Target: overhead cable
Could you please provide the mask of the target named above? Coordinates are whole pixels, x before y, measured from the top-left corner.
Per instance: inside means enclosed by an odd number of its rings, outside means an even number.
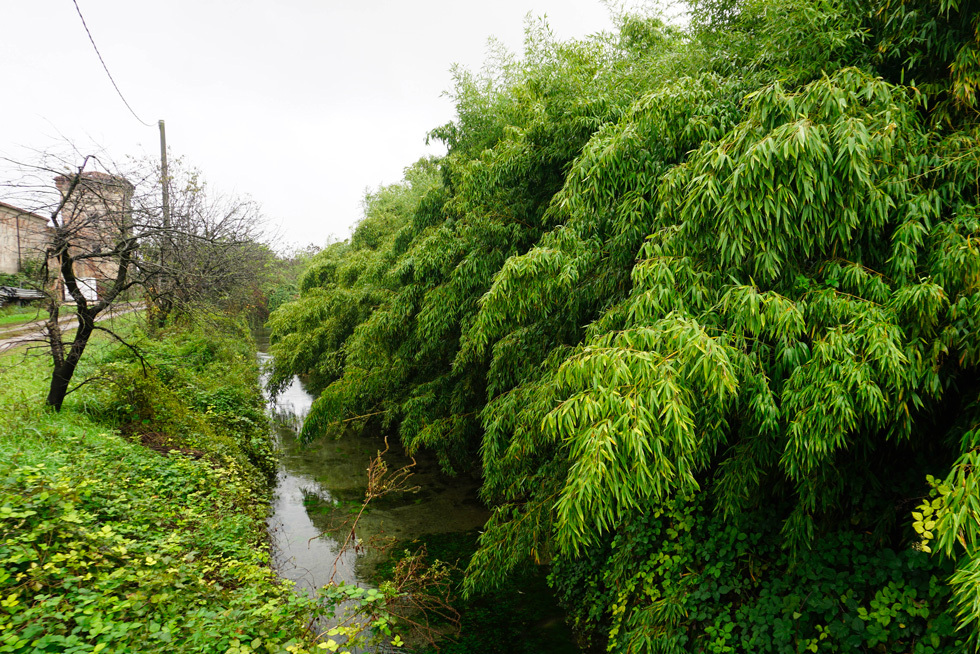
[[[78,4],[77,0],[72,0],[85,30],[94,49],[107,75],[120,98],[136,120],[148,127],[152,127],[152,124],[146,122],[141,119],[132,108],[122,93],[111,74],[93,38]]]

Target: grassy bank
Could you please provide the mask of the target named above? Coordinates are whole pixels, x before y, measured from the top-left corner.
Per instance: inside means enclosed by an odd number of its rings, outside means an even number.
[[[250,341],[244,333],[226,325],[225,329],[172,334],[153,340],[133,328],[133,335],[147,354],[146,371],[129,350],[106,342],[94,343],[82,374],[101,377],[70,396],[60,414],[43,408],[49,362],[17,352],[0,357],[0,553],[0,652],[304,652],[312,644],[305,629],[311,614],[311,603],[279,584],[270,569],[264,522],[274,463]]]
[[[48,313],[45,309],[34,306],[19,306],[12,305],[8,306],[0,307],[0,328],[10,328],[37,321],[48,319]],[[74,315],[76,309],[75,305],[67,304],[61,308],[61,316],[64,317]]]

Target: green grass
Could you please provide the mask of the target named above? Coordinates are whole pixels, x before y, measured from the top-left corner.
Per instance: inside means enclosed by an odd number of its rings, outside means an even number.
[[[47,318],[48,314],[45,310],[35,307],[8,306],[0,308],[0,326],[19,324]]]
[[[49,313],[43,308],[29,306],[25,307],[14,306],[0,307],[0,327],[23,324],[39,320],[47,320]],[[75,305],[66,305],[61,308],[60,313],[62,317],[73,315],[76,311]]]

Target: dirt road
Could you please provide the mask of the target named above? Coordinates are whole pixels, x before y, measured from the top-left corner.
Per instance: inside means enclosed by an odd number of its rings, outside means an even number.
[[[44,329],[45,320],[39,320],[6,328],[0,330],[0,355],[19,345],[30,343],[42,344],[45,342]],[[103,322],[143,308],[143,304],[124,304],[117,308],[113,307],[103,313],[97,318],[95,322]],[[77,316],[71,315],[59,320],[59,324],[62,330],[69,330],[77,325]]]

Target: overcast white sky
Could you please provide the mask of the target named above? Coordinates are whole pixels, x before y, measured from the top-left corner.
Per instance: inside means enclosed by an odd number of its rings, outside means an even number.
[[[440,94],[452,87],[450,68],[455,61],[475,70],[483,64],[488,38],[494,36],[515,51],[521,51],[525,14],[544,15],[559,38],[581,36],[612,28],[608,12],[599,0],[265,0],[76,0],[110,71],[135,112],[153,127],[141,126],[115,93],[86,35],[72,0],[0,0],[0,155],[22,160],[30,156],[25,149],[47,149],[69,139],[85,150],[89,143],[104,147],[114,159],[159,155],[157,119],[165,119],[170,152],[202,170],[211,187],[227,193],[247,193],[262,204],[266,215],[281,226],[288,243],[322,245],[328,237],[345,238],[358,218],[365,188],[400,180],[402,169],[436,147],[425,148],[425,133],[454,117],[451,102]]]

